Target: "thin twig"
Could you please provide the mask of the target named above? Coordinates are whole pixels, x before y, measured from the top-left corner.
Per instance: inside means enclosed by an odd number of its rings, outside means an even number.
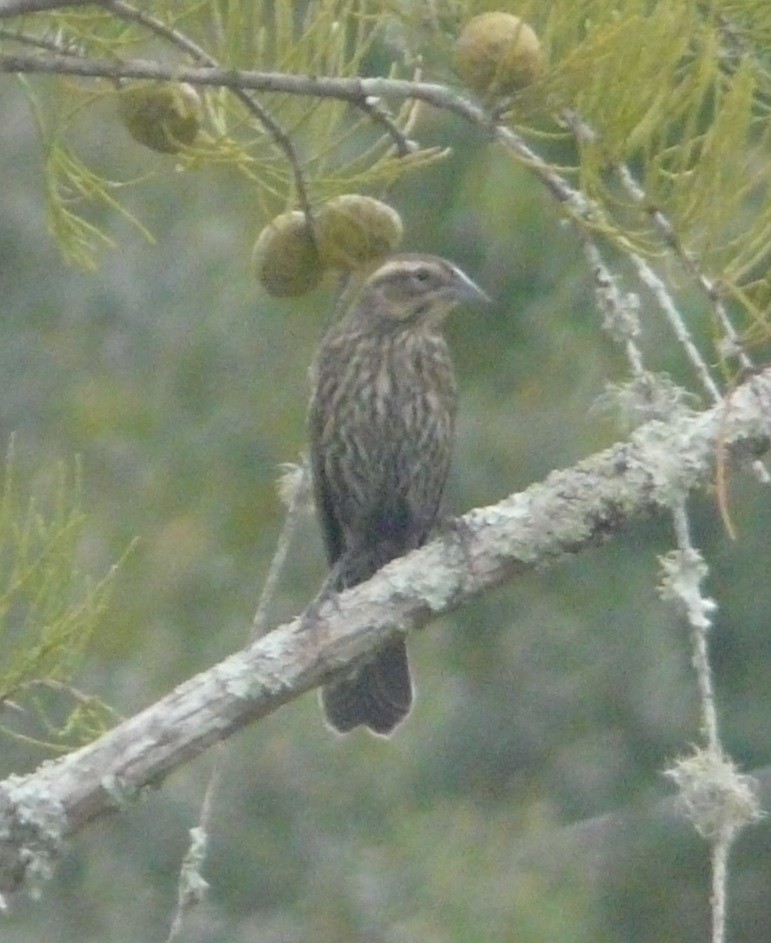
[[[706,747],[699,773],[706,780],[700,784],[698,777],[694,777],[693,785],[697,791],[702,790],[714,804],[714,809],[709,812],[719,823],[715,830],[702,830],[711,843],[711,887],[712,943],[725,943],[728,878],[727,865],[731,847],[738,831],[736,825],[729,817],[723,818],[725,798],[707,777],[721,774],[730,767],[724,756],[715,701],[713,678],[708,649],[708,632],[711,626],[711,613],[715,608],[714,602],[702,595],[700,585],[708,570],[701,556],[692,545],[684,496],[672,507],[672,512],[680,563],[677,579],[680,593],[691,632],[692,660],[696,674],[702,718],[701,725]]]
[[[262,590],[252,622],[252,626],[249,638],[251,644],[265,633],[269,606],[275,594],[276,587],[286,562],[291,542],[297,531],[307,499],[307,493],[309,485],[309,471],[307,459],[303,460],[297,471],[297,477],[288,498],[283,524]]]
[[[635,339],[639,331],[639,320],[630,308],[629,300],[623,296],[619,290],[616,279],[607,265],[595,241],[587,234],[583,234],[582,243],[595,283],[595,293],[599,309],[604,315],[604,327],[616,341],[622,344],[633,375],[638,378],[644,376],[646,372],[641,351]]]
[[[296,194],[297,203],[307,219],[311,233],[313,232],[313,221],[311,205],[306,183],[293,142],[281,125],[273,116],[255,97],[240,87],[231,87],[231,91],[263,126],[283,152],[292,170]],[[102,6],[111,11],[119,18],[136,22],[189,54],[196,62],[214,69],[220,69],[220,64],[207,51],[181,32],[142,10],[136,8],[123,0],[100,0]]]
[[[387,136],[393,140],[395,151],[399,157],[405,157],[419,149],[417,143],[408,138],[397,125],[391,113],[383,105],[379,99],[372,97],[367,97],[360,102],[359,106],[370,118],[374,123],[379,124],[385,129]]]
[[[0,0],[0,19],[10,17],[30,14],[75,6],[84,6],[93,0]]]
[[[712,918],[712,943],[725,943],[726,935],[726,916],[728,873],[728,860],[735,835],[733,829],[725,829],[712,841],[711,858],[711,887],[710,902]]]
[[[415,99],[449,112],[478,127],[528,167],[573,217],[584,224],[599,223],[603,217],[599,206],[573,187],[545,160],[528,146],[516,131],[496,123],[482,107],[441,84],[377,77],[372,78],[313,76],[216,68],[170,67],[142,60],[116,62],[111,60],[0,54],[0,72],[15,72],[78,75],[84,77],[117,79],[148,79],[183,82],[192,84],[337,99],[361,108],[366,100],[391,97],[398,100]]]
[[[229,755],[229,743],[219,742],[215,751],[213,763],[202,802],[197,826],[190,830],[191,840],[179,875],[177,905],[165,943],[172,943],[179,938],[184,928],[185,916],[203,899],[208,885],[200,873],[204,862],[207,841],[214,802],[220,787]]]
[[[713,680],[708,651],[708,631],[711,626],[709,612],[715,608],[714,603],[700,595],[700,584],[706,572],[701,556],[692,544],[689,529],[688,517],[684,499],[674,505],[672,512],[677,545],[682,561],[682,573],[681,580],[684,584],[687,576],[687,595],[683,591],[682,598],[686,608],[686,614],[691,631],[693,648],[692,659],[696,673],[702,716],[702,730],[707,746],[717,752],[721,752],[718,719],[715,704]]]
[[[715,281],[704,273],[693,254],[683,247],[671,222],[661,210],[647,205],[646,194],[625,164],[618,164],[616,167],[619,178],[628,195],[640,206],[647,206],[647,212],[660,236],[673,252],[706,295],[731,347],[735,351],[741,366],[745,369],[751,369],[752,363],[743,348],[738,334],[731,321],[727,310],[721,298]]]
[[[731,322],[718,290],[716,283],[704,273],[693,254],[684,248],[669,218],[658,208],[650,205],[644,190],[625,163],[614,162],[613,166],[619,179],[627,194],[637,205],[644,208],[650,217],[659,235],[680,261],[683,266],[692,276],[707,296],[732,348],[737,351],[741,365],[745,368],[751,367],[751,362],[741,347],[738,335]],[[577,138],[593,143],[598,141],[598,133],[574,110],[567,110],[562,113],[564,121]]]
[[[656,300],[659,307],[666,317],[677,339],[705,389],[714,403],[719,403],[722,397],[719,389],[711,376],[707,365],[693,341],[689,331],[681,314],[674,302],[665,284],[644,258],[637,253],[629,251],[629,256],[637,271],[639,278],[649,289]]]
[[[143,60],[118,61],[50,56],[46,58],[13,54],[0,54],[0,72],[13,72],[78,75],[84,77],[118,79],[148,79],[183,82],[192,84],[337,99],[361,108],[366,100],[391,97],[398,100],[415,99],[451,113],[476,126],[500,143],[537,176],[557,200],[567,208],[574,217],[586,223],[602,221],[602,214],[599,206],[573,187],[544,159],[529,147],[516,131],[495,123],[483,108],[442,84],[377,77],[372,78],[315,76],[216,68],[171,67]]]
[[[230,743],[219,743],[203,798],[196,828],[191,831],[191,842],[179,875],[177,904],[169,934],[165,943],[174,943],[182,932],[186,915],[202,898],[207,886],[200,873],[205,861],[205,838],[209,832],[212,813],[231,755]],[[250,645],[265,633],[269,606],[274,596],[278,581],[285,565],[292,539],[297,530],[307,496],[309,473],[307,460],[302,461],[288,498],[286,512],[273,557],[263,585],[248,640]],[[189,859],[195,855],[194,874],[190,874]]]
[[[0,39],[4,39],[17,42],[23,45],[43,49],[58,55],[80,55],[80,52],[59,42],[28,34],[4,29],[0,29]]]

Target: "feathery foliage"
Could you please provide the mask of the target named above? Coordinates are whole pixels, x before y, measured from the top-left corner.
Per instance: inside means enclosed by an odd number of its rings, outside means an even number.
[[[48,502],[23,495],[10,446],[0,502],[0,642],[4,654],[0,682],[0,704],[10,716],[29,712],[52,742],[45,744],[61,750],[93,737],[104,730],[111,718],[109,708],[96,698],[83,695],[69,685],[90,640],[106,610],[117,566],[98,581],[81,572],[78,559],[86,519],[79,507],[79,468],[69,473],[64,466],[58,466]],[[34,738],[6,722],[0,729],[10,736],[30,740]]]
[[[714,277],[719,294],[739,308],[750,342],[767,342],[771,285],[767,276],[771,225],[771,164],[768,160],[771,66],[767,52],[771,21],[766,0],[623,0],[551,0],[462,0],[429,5],[408,0],[320,0],[299,6],[288,1],[204,0],[189,4],[157,3],[149,13],[120,0],[112,0],[100,8],[68,8],[20,21],[18,29],[2,33],[5,48],[35,45],[82,57],[115,58],[116,66],[130,58],[308,76],[309,93],[243,92],[213,87],[204,89],[205,125],[197,140],[176,155],[176,168],[214,171],[218,166],[235,167],[245,176],[246,201],[267,218],[290,206],[309,208],[343,191],[386,188],[399,177],[447,154],[411,141],[420,115],[413,105],[401,104],[391,113],[382,102],[370,103],[385,121],[362,106],[314,91],[312,76],[350,77],[375,74],[445,82],[450,93],[466,95],[452,67],[454,39],[472,14],[495,8],[512,11],[532,24],[543,43],[547,67],[542,77],[507,102],[483,102],[538,146],[538,153],[592,202],[566,208],[580,223],[626,250],[654,258],[678,249]],[[115,83],[104,80],[27,84],[39,118],[46,153],[50,228],[70,261],[89,266],[104,238],[87,207],[100,202],[117,210],[116,185],[76,156],[77,122],[88,116],[107,124],[107,133],[125,134],[100,103],[116,95]],[[667,217],[668,233],[655,224],[653,209]],[[638,189],[631,191],[623,170],[631,170]]]
[[[546,157],[559,153],[552,165],[592,202],[589,211],[582,205],[577,221],[621,247],[651,258],[671,254],[674,247],[698,261],[700,270],[714,274],[720,296],[737,304],[749,342],[768,343],[767,311],[771,298],[768,270],[771,218],[771,169],[768,112],[771,75],[768,53],[769,7],[763,0],[705,3],[677,0],[672,2],[585,0],[452,3],[430,8],[441,12],[430,18],[423,4],[393,4],[392,10],[406,12],[402,28],[395,32],[410,58],[424,57],[442,81],[457,82],[450,67],[454,37],[471,14],[491,9],[509,10],[532,24],[541,39],[548,63],[544,76],[508,103],[506,119]],[[657,209],[670,224],[665,235],[652,216]],[[622,171],[631,170],[638,189],[631,191]],[[575,159],[565,167],[565,152],[572,147]]]

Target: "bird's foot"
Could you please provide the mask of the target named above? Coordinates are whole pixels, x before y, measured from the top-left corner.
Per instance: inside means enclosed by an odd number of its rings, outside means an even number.
[[[335,613],[340,612],[339,597],[340,566],[336,565],[330,572],[317,593],[301,616],[299,631],[313,630],[318,632],[322,609],[329,603]]]

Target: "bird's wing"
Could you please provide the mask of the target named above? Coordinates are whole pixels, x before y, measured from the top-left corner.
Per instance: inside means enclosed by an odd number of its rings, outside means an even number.
[[[324,465],[324,461],[320,446],[323,417],[320,413],[318,404],[314,402],[311,406],[309,419],[311,448],[311,467],[316,511],[328,560],[330,566],[337,562],[345,550],[344,536],[341,523],[335,513],[332,495]]]

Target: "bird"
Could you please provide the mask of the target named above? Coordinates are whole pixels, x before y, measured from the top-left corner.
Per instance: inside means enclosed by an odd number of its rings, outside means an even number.
[[[457,266],[435,255],[405,254],[390,257],[366,278],[344,315],[334,322],[322,339],[311,370],[311,394],[308,423],[314,502],[330,569],[329,587],[332,594],[362,583],[390,561],[424,544],[437,520],[454,444],[457,390],[454,368],[441,328],[450,311],[463,302],[489,302],[488,296]],[[342,734],[362,725],[380,736],[389,736],[411,710],[413,689],[404,637],[395,637],[321,689],[321,702],[327,724]]]

